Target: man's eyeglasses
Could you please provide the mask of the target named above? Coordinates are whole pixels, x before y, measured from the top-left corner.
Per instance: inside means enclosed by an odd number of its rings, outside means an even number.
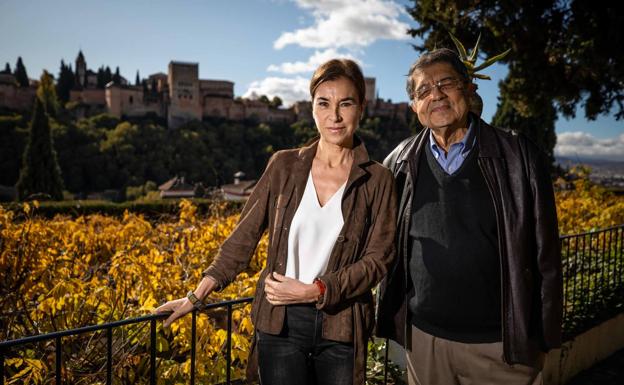
[[[461,88],[462,81],[456,78],[446,78],[436,82],[433,84],[427,84],[423,85],[415,91],[415,95],[418,100],[422,100],[428,97],[432,92],[434,87],[438,88],[439,91],[445,93],[452,90]]]

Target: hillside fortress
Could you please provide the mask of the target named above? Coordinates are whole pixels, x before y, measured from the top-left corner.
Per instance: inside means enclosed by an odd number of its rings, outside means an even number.
[[[175,61],[169,62],[167,74],[161,72],[150,75],[138,85],[132,85],[122,77],[107,84],[103,89],[97,87],[97,74],[88,68],[84,55],[80,50],[75,62],[75,81],[67,106],[78,118],[99,113],[107,113],[118,118],[160,117],[166,120],[169,128],[176,128],[190,121],[208,118],[220,118],[237,121],[250,120],[269,123],[273,122],[290,124],[300,120],[312,121],[310,101],[300,101],[287,108],[279,108],[257,99],[234,97],[234,82],[226,80],[199,79],[199,63]],[[0,79],[0,108],[19,111],[32,108],[37,82],[31,81],[31,87],[19,87],[11,74],[1,74]],[[407,103],[394,103],[377,98],[375,78],[366,78],[367,115],[394,118],[404,122],[408,121],[410,110]]]

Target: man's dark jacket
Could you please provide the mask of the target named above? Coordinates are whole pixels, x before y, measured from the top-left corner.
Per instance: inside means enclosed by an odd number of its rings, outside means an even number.
[[[478,163],[494,202],[501,265],[502,331],[505,363],[533,365],[540,350],[544,351],[561,346],[562,299],[562,282],[560,248],[553,190],[548,168],[536,146],[521,134],[493,127],[479,119],[476,125]],[[425,129],[419,134],[403,141],[384,161],[384,165],[393,171],[400,196],[397,220],[397,257],[393,267],[380,286],[377,311],[377,336],[392,339],[409,348],[408,332],[409,318],[407,303],[412,289],[408,270],[410,251],[409,231],[412,199],[421,151],[428,145],[429,129]]]

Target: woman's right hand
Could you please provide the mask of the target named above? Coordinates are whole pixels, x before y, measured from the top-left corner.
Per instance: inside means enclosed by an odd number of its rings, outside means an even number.
[[[193,305],[188,298],[185,297],[169,301],[155,309],[153,313],[162,313],[173,312],[164,322],[164,327],[168,327],[176,320],[187,314],[193,310]],[[216,287],[216,282],[211,276],[205,276],[197,287],[194,292],[198,299],[202,300],[212,292]]]
[[[169,301],[155,309],[153,313],[165,313],[172,312],[172,314],[166,319],[164,323],[164,327],[168,327],[177,319],[182,317],[193,310],[193,306],[188,298],[184,297],[185,298],[181,298]]]

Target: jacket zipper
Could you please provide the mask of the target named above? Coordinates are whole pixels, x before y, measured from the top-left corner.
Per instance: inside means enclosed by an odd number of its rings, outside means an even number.
[[[503,235],[501,231],[500,206],[495,194],[493,183],[484,166],[481,158],[478,158],[478,165],[485,180],[493,202],[495,212],[498,238],[499,255],[500,259],[501,275],[501,311],[502,333],[503,353],[505,361],[509,364],[511,361],[509,356],[508,339],[506,336],[507,324],[505,315],[506,301],[505,281],[506,273],[506,254],[503,247],[504,245]]]

